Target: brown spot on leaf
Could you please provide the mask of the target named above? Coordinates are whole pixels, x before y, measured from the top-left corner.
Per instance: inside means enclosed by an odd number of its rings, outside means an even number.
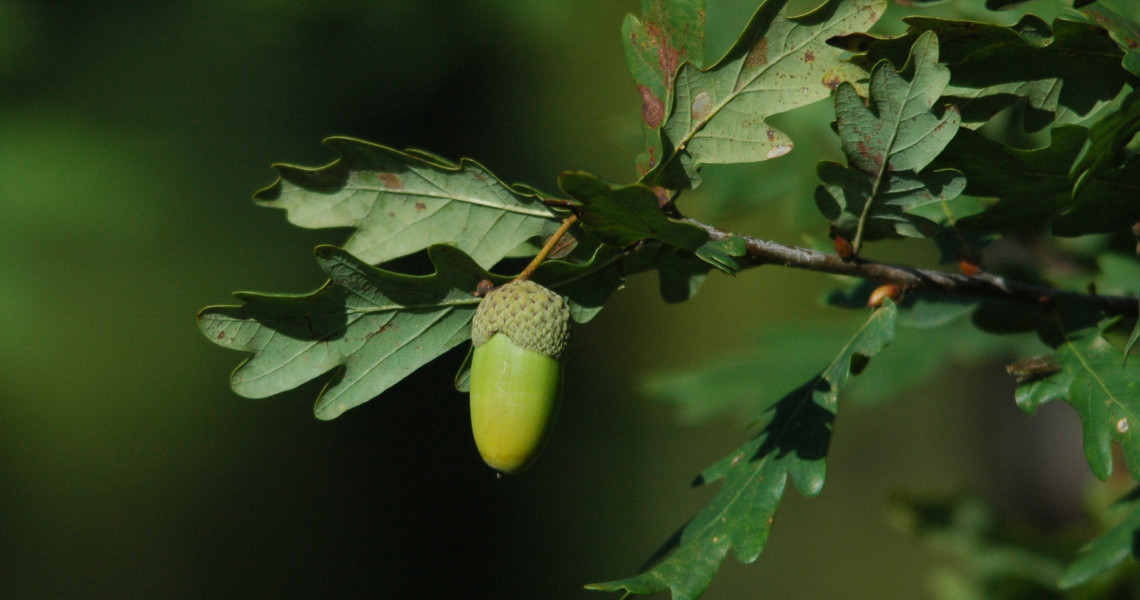
[[[814,62],[815,58],[813,51],[809,49],[805,51],[804,56],[804,60],[809,63]]]
[[[224,340],[226,336],[224,331],[219,331],[216,337],[216,339],[220,340]]]
[[[876,166],[881,168],[882,164],[883,158],[880,154],[873,152],[871,148],[863,141],[859,141],[856,145],[858,154],[872,160]]]
[[[415,208],[417,212],[421,211],[426,210],[427,207],[425,203],[421,202],[416,202],[415,204]]]
[[[833,73],[824,76],[822,83],[827,88],[835,91],[841,82],[841,78],[837,75]]]
[[[402,179],[398,175],[391,173],[379,173],[378,175],[384,186],[390,189],[402,189],[404,186]]]
[[[657,129],[661,124],[664,117],[665,109],[663,101],[655,95],[651,89],[644,85],[639,84],[637,87],[643,101],[642,108],[642,113],[645,123],[652,129]]]
[[[775,130],[774,130],[770,128],[765,132],[767,137],[770,142],[774,142],[775,140]]]
[[[645,23],[645,29],[651,40],[651,44],[656,47],[658,56],[658,63],[661,70],[666,87],[672,84],[673,77],[680,63],[680,51],[669,42],[669,37],[657,23]]]
[[[768,44],[766,38],[762,38],[754,44],[745,60],[744,66],[749,68],[765,66],[768,62],[767,57]]]
[[[369,332],[370,333],[366,334],[365,340],[369,340],[373,337],[380,334],[384,332],[393,326],[386,324],[377,330]]]
[[[658,162],[657,153],[658,155],[658,148],[652,145],[647,147],[647,151],[645,155],[639,156],[636,165],[637,170],[639,175],[644,175],[653,169]]]
[[[563,258],[571,253],[575,249],[578,244],[578,240],[571,234],[564,234],[555,245],[548,256],[548,258],[555,259]]]

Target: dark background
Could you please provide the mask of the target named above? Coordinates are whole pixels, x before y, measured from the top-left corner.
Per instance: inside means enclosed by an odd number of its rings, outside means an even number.
[[[228,389],[228,375],[242,356],[213,345],[198,332],[193,315],[207,304],[227,303],[233,290],[304,292],[323,283],[310,249],[346,239],[343,231],[306,231],[287,225],[282,212],[255,207],[248,196],[273,181],[272,162],[319,165],[336,158],[319,140],[339,134],[480,161],[503,179],[554,189],[557,172],[573,168],[628,183],[640,141],[638,97],[625,70],[619,32],[623,16],[640,8],[635,0],[290,2],[216,0],[182,3],[0,1],[0,583],[1,598],[604,598],[581,585],[628,576],[715,491],[688,487],[697,471],[737,447],[748,435],[732,417],[692,426],[637,392],[646,373],[681,369],[722,354],[770,324],[819,318],[851,332],[865,315],[817,306],[831,278],[767,267],[732,278],[714,275],[692,303],[664,305],[652,274],[631,281],[595,321],[575,330],[560,424],[543,458],[524,476],[500,480],[480,462],[470,437],[465,400],[450,384],[462,354],[451,353],[380,397],[326,424],[310,413],[322,381],[264,401],[243,400]],[[789,489],[767,549],[753,567],[728,559],[706,598],[920,598],[935,559],[884,519],[883,502],[891,490],[979,489],[1009,510],[1049,521],[1076,511],[1086,479],[1076,419],[1064,405],[1049,405],[1030,420],[1012,402],[1013,384],[998,361],[969,372],[949,368],[933,383],[882,409],[845,411],[838,422],[823,496],[807,501]],[[824,106],[783,117],[818,135],[781,164],[711,171],[706,185],[764,198],[770,189],[811,189],[814,161],[835,156]],[[705,191],[693,195],[693,213],[776,240],[799,243],[788,224],[815,210],[764,203],[747,211]],[[724,52],[757,3],[709,0],[710,58]],[[812,216],[813,235],[825,235],[825,222]],[[948,6],[933,14],[979,15]],[[1055,2],[1030,7],[1055,12]]]

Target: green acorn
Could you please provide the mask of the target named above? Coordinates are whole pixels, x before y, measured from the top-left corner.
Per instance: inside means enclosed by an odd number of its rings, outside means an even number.
[[[472,429],[479,452],[487,464],[501,473],[517,474],[533,463],[545,444],[558,411],[562,385],[562,356],[568,341],[570,316],[569,306],[561,296],[530,280],[515,280],[486,294],[477,309],[472,322],[473,351],[470,376],[470,402]]]

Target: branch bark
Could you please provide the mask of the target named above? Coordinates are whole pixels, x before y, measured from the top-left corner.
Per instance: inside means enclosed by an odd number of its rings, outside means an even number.
[[[857,277],[883,283],[893,283],[906,290],[979,298],[998,299],[1045,307],[1063,298],[1078,298],[1096,305],[1110,315],[1137,316],[1139,306],[1137,298],[1078,293],[1015,281],[984,273],[974,276],[923,269],[908,266],[859,260],[845,261],[835,254],[797,247],[728,232],[692,219],[684,220],[705,230],[713,242],[733,237],[745,240],[747,265],[756,266],[771,264],[819,272]]]

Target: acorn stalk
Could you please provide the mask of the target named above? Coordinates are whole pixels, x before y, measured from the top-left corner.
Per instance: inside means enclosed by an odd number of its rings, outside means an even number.
[[[546,443],[557,415],[562,385],[562,356],[568,340],[570,315],[569,307],[561,296],[530,280],[516,280],[487,293],[477,309],[472,325],[472,341],[474,348],[471,365],[470,394],[472,430],[478,450],[486,463],[501,473],[516,474],[533,464]]]

